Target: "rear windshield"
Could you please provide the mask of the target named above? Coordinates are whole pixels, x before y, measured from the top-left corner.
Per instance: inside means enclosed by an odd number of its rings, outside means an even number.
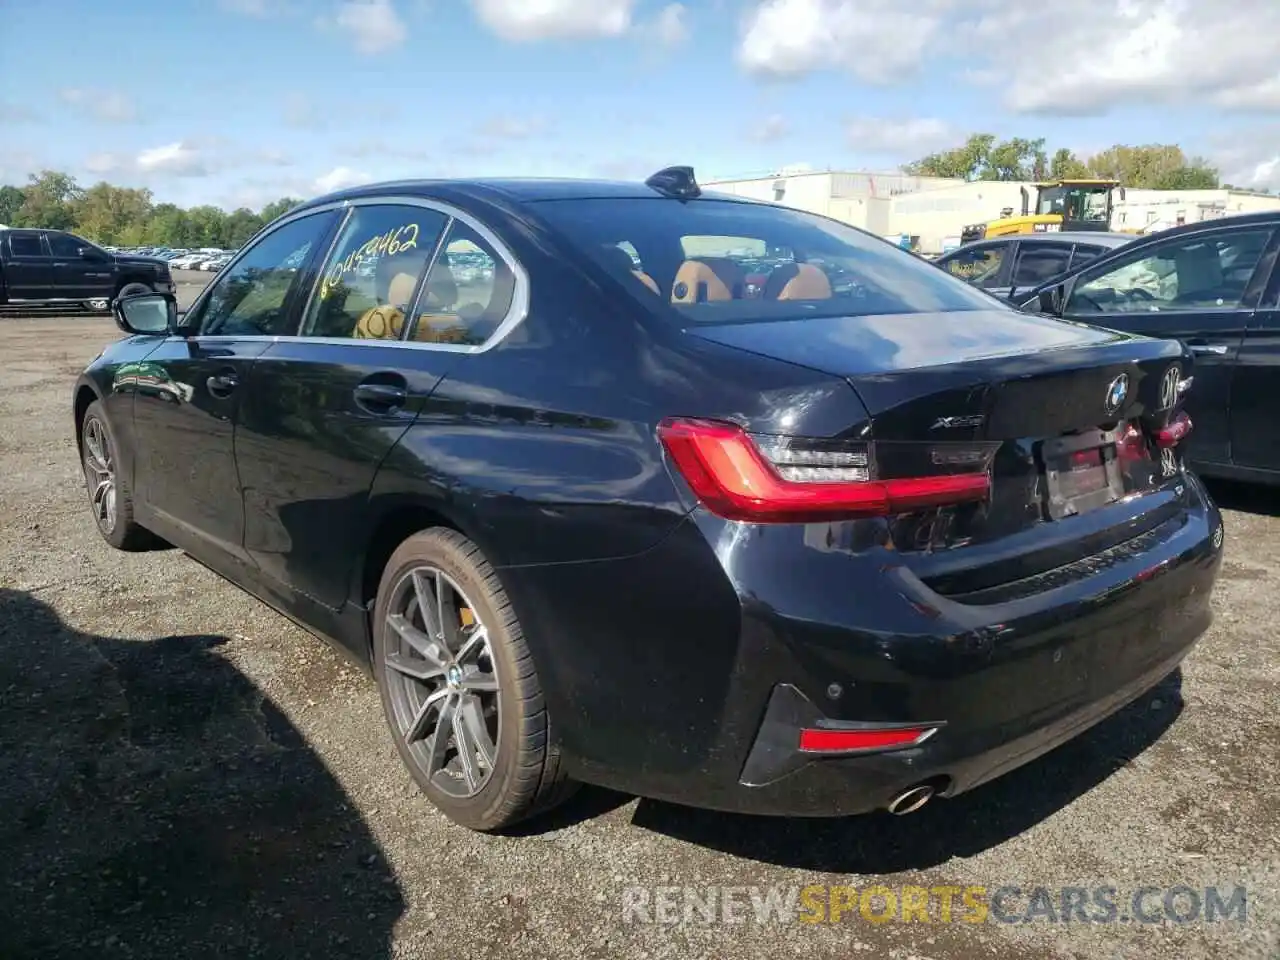
[[[687,202],[659,198],[550,200],[538,202],[539,212],[583,252],[631,285],[639,297],[658,297],[671,303],[688,321],[698,322],[984,310],[996,309],[999,302],[918,257],[879,238],[834,221],[779,206],[704,199]]]

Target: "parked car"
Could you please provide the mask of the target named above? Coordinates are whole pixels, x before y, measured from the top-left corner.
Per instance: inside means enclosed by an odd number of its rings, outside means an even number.
[[[1006,298],[1020,290],[1025,292],[1081,266],[1135,239],[1131,233],[1085,232],[1052,232],[1003,236],[967,244],[936,259],[934,263],[952,274],[996,296]]]
[[[1108,715],[1173,671],[1208,624],[1223,540],[1220,513],[1178,454],[1186,423],[1176,393],[1191,357],[1179,344],[1021,313],[873,236],[835,221],[768,203],[702,193],[689,168],[673,168],[640,185],[564,180],[404,182],[351,189],[306,202],[263,230],[182,314],[170,295],[126,298],[115,311],[126,337],[95,360],[74,385],[74,425],[94,520],[109,544],[135,550],[162,538],[344,649],[376,677],[399,754],[431,800],[454,821],[487,831],[551,807],[578,781],[713,809],[796,815],[916,810],[936,794],[953,796],[1032,759]],[[792,252],[747,300],[740,263],[685,252],[721,236]],[[453,260],[490,267],[489,279],[460,284]],[[858,278],[841,295],[817,262]],[[374,277],[357,268],[376,252]]]
[[[76,235],[64,231],[35,229],[0,229],[0,304],[30,306],[77,304],[89,309],[105,310],[112,298],[154,292],[170,293],[174,289],[168,265],[162,260],[110,252]]]
[[[1148,336],[1174,338],[1185,342],[1195,356],[1194,387],[1185,406],[1196,428],[1188,443],[1187,456],[1198,472],[1211,476],[1272,484],[1280,483],[1280,432],[1275,413],[1275,398],[1280,395],[1280,272],[1275,266],[1280,250],[1280,212],[1264,212],[1192,223],[1144,237],[1019,299],[1029,308],[1055,316]]]

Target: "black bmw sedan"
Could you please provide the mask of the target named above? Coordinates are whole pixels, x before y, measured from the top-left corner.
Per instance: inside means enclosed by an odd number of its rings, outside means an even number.
[[[495,829],[552,806],[579,781],[697,806],[785,815],[839,815],[887,808],[899,814],[972,788],[1051,749],[1122,706],[1173,670],[1208,624],[1223,538],[1220,514],[1179,453],[1191,425],[1181,408],[1192,357],[1178,344],[1017,312],[889,243],[837,222],[777,206],[702,193],[688,168],[669,168],[642,184],[560,181],[395,182],[345,191],[308,202],[263,229],[182,314],[165,294],[124,298],[114,308],[126,336],[94,361],[74,385],[75,430],[96,525],[110,544],[128,550],[168,542],[346,651],[375,676],[400,756],[442,812],[473,829]],[[748,285],[743,264],[768,260],[768,275]]]

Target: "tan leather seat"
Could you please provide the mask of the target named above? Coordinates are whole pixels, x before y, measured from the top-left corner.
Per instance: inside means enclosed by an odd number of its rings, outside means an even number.
[[[671,302],[689,304],[716,301],[728,301],[744,297],[745,274],[741,267],[733,261],[725,258],[686,259],[677,271],[672,287]]]
[[[625,250],[615,244],[604,244],[602,248],[603,254],[609,268],[622,275],[628,272],[655,293],[660,295],[660,289],[654,278],[635,266],[635,262]]]
[[[825,272],[811,264],[788,263],[775,268],[767,279],[762,292],[762,299],[787,300],[819,300],[830,299],[833,295],[830,281]]]
[[[400,339],[404,322],[404,311],[412,299],[417,280],[414,274],[399,272],[392,275],[387,285],[386,302],[365,311],[358,320],[352,333],[353,338],[376,339]]]

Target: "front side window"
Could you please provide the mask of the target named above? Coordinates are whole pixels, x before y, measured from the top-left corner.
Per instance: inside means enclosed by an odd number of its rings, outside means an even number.
[[[1175,311],[1179,310],[1232,309],[1240,307],[1245,290],[1260,260],[1272,232],[1268,229],[1213,236],[1195,236],[1160,245],[1134,260],[1129,260],[1077,285],[1071,294],[1065,313],[1072,314]]]
[[[1014,271],[1013,285],[1021,287],[1034,286],[1052,279],[1067,271],[1070,258],[1071,249],[1069,245],[1048,244],[1031,244],[1023,243],[1020,247]]]
[[[443,212],[416,206],[356,206],[344,225],[332,252],[321,271],[319,283],[300,330],[303,336],[399,339],[417,287],[448,219]]]
[[[684,202],[658,197],[534,201],[531,206],[576,249],[622,281],[639,297],[654,289],[685,321],[767,320],[831,316],[1001,309],[991,298],[915,255],[842,223],[784,207],[707,198]],[[637,252],[651,285],[633,272],[630,258],[617,256],[616,248],[624,241]]]
[[[10,252],[12,256],[20,258],[36,258],[45,256],[39,233],[32,232],[22,233],[14,232],[9,235]]]
[[[510,311],[515,294],[516,278],[509,265],[482,236],[461,221],[455,219],[432,266],[418,301],[418,311],[410,337],[416,341],[465,345],[480,345],[491,337]]]
[[[1069,269],[1074,269],[1080,267],[1093,260],[1106,251],[1106,248],[1094,245],[1076,244]]]
[[[93,246],[86,241],[76,236],[64,233],[49,233],[47,236],[52,254],[56,258],[79,258],[81,248],[89,248]]]
[[[998,285],[1005,248],[991,246],[959,251],[941,265],[952,275],[984,289],[989,289]]]
[[[320,213],[287,223],[263,237],[240,258],[212,287],[200,310],[199,322],[201,334],[207,336],[291,335],[294,331],[290,318],[291,295],[297,288],[310,257],[327,232],[334,216],[330,213]]]

